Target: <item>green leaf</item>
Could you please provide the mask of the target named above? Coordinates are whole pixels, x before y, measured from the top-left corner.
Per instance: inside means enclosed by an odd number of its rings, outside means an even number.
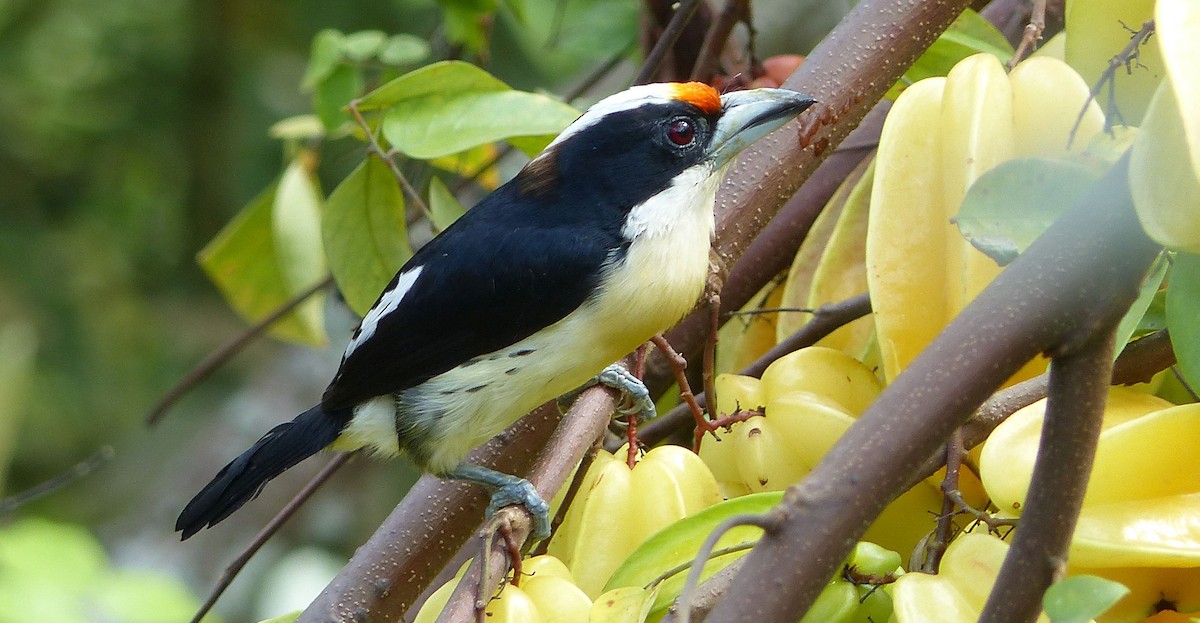
[[[342,55],[348,60],[356,62],[363,62],[377,55],[387,42],[387,34],[378,30],[367,30],[348,34],[344,37],[341,47]]]
[[[279,182],[277,181],[255,198],[199,252],[198,261],[206,273],[237,313],[250,322],[257,322],[272,313],[298,292],[286,281],[281,269],[275,246],[272,217]],[[323,306],[323,295],[318,294],[304,303],[295,311],[272,325],[269,333],[281,339],[310,344],[323,344],[326,339],[321,313]]]
[[[1152,304],[1158,296],[1160,287],[1167,272],[1169,265],[1165,254],[1160,254],[1148,271],[1140,287],[1139,295],[1120,322],[1116,334],[1116,342],[1117,348],[1114,356],[1118,355],[1135,335],[1147,333],[1144,329],[1144,319],[1151,309]]]
[[[1006,265],[1025,249],[1079,197],[1099,177],[1094,171],[1082,165],[1067,161],[1043,158],[1021,158],[1004,162],[984,174],[969,188],[955,221],[961,233],[974,246],[1002,266]]]
[[[311,286],[324,279],[327,271],[322,245],[321,227],[322,215],[322,195],[314,179],[315,157],[308,152],[302,152],[287,167],[280,179],[272,206],[271,223],[276,252],[282,275],[290,291],[297,292]]]
[[[347,104],[357,96],[361,86],[361,77],[360,72],[357,68],[347,65],[338,65],[328,76],[317,85],[313,95],[313,108],[328,132],[339,128],[350,120],[349,114],[342,110]]]
[[[1066,578],[1053,584],[1046,592],[1043,598],[1043,607],[1052,623],[1086,623],[1111,608],[1117,601],[1130,592],[1128,588],[1121,584],[1101,577],[1082,575]]]
[[[290,613],[271,618],[260,622],[261,623],[294,623],[300,615],[302,611],[296,611]]]
[[[370,156],[334,189],[327,202],[322,230],[324,245],[332,273],[348,305],[359,315],[365,314],[400,267],[412,254],[407,235],[404,198],[397,182],[386,164],[376,157]]]
[[[894,100],[906,86],[927,77],[945,76],[957,62],[971,55],[982,52],[990,53],[996,56],[1004,63],[1013,55],[1013,49],[1004,36],[989,22],[973,10],[966,9],[957,18],[904,74],[885,96]]]
[[[408,99],[419,99],[430,95],[463,92],[501,91],[511,89],[508,85],[478,67],[462,61],[442,61],[411,71],[384,84],[364,96],[359,102],[359,109],[364,111],[390,107]]]
[[[1176,255],[1171,272],[1166,298],[1166,317],[1172,345],[1178,359],[1178,365],[1184,379],[1194,390],[1200,387],[1200,322],[1196,322],[1200,315],[1200,256],[1181,252]]]
[[[433,224],[438,231],[443,231],[464,214],[465,210],[441,180],[434,176],[430,181],[429,196],[430,217]]]
[[[394,66],[411,65],[425,60],[431,53],[430,45],[425,40],[409,34],[398,34],[391,36],[378,54],[379,61],[385,64]]]
[[[578,112],[572,107],[546,95],[511,90],[497,91],[442,93],[409,99],[391,108],[385,115],[382,128],[384,135],[395,148],[414,158],[427,159],[448,155],[479,145],[513,137],[556,135],[578,117]]]
[[[634,551],[613,573],[603,591],[630,586],[646,587],[655,580],[660,580],[654,611],[664,609],[678,597],[689,571],[684,565],[694,559],[701,544],[718,524],[728,518],[737,515],[766,513],[782,499],[783,492],[767,492],[734,498],[710,507],[670,525],[651,537]],[[717,542],[716,550],[755,543],[760,537],[763,530],[752,526],[741,526],[730,530]],[[748,548],[711,559],[705,564],[702,578],[706,578],[748,553]],[[663,575],[672,570],[677,570],[664,580]]]
[[[339,64],[344,35],[339,31],[331,29],[325,29],[315,35],[312,43],[308,65],[301,83],[302,87],[305,91],[312,91],[322,82],[332,74]]]

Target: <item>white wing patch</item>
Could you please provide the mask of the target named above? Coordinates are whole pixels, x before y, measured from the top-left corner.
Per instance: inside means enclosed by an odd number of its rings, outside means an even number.
[[[367,340],[373,335],[380,320],[397,308],[406,294],[413,286],[423,270],[423,266],[418,266],[401,274],[397,280],[395,287],[385,292],[375,306],[370,309],[361,322],[358,330],[348,345],[343,357],[348,357],[356,348]]]

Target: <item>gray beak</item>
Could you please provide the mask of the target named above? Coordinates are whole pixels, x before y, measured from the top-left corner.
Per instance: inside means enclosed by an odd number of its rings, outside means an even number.
[[[732,92],[721,96],[722,114],[715,127],[708,151],[717,168],[727,165],[735,156],[752,143],[788,122],[816,102],[812,97],[789,90],[768,88]]]

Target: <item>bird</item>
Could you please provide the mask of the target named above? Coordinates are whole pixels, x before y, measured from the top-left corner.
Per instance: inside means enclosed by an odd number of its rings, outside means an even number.
[[[607,367],[679,321],[698,302],[708,277],[716,188],[734,157],[752,142],[787,123],[816,101],[792,90],[763,88],[721,94],[705,83],[642,84],[606,97],[588,109],[506,183],[492,192],[419,250],[399,270],[353,332],[334,377],[315,406],[274,428],[220,471],[183,509],[174,528],[185,539],[222,521],[257,495],[267,482],[304,459],[326,449],[345,451],[366,447],[385,457],[404,455],[423,470],[444,478],[472,481],[495,489],[487,513],[510,504],[523,504],[535,518],[535,536],[549,532],[548,507],[527,480],[464,462],[466,455],[537,406],[587,383],[602,371],[630,391],[647,396],[639,381]]]

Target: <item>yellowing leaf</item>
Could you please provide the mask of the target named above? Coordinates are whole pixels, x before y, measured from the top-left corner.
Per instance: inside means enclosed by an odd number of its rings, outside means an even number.
[[[259,321],[283,305],[306,285],[296,288],[285,278],[276,249],[272,214],[279,185],[278,181],[254,199],[199,252],[197,260],[231,306],[244,318],[251,322]],[[324,294],[317,294],[271,327],[271,334],[282,339],[311,344],[323,344],[326,339],[322,315]],[[319,241],[312,250],[319,252]]]
[[[401,266],[412,254],[407,235],[404,197],[388,166],[377,157],[371,156],[335,188],[328,200],[322,225],[322,236],[331,271],[348,305],[358,314],[364,315]]]

